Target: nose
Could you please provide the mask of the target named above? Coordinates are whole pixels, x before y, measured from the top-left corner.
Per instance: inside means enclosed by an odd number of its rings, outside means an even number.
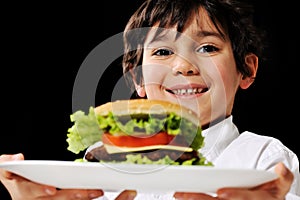
[[[197,75],[199,74],[199,72],[198,68],[193,65],[185,59],[178,56],[177,56],[173,63],[172,73],[175,75],[182,75],[186,76]]]

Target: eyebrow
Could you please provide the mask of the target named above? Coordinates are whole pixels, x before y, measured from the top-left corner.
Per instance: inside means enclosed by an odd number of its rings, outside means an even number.
[[[156,32],[154,37],[153,37],[149,43],[149,44],[154,42],[161,41],[166,40],[164,39],[169,39],[170,38],[170,34],[167,33],[163,31],[164,32],[162,32],[158,34],[156,33],[158,32]]]
[[[218,38],[224,41],[226,40],[220,33],[212,31],[208,31],[202,30],[203,31],[198,31],[196,34],[196,36],[201,38],[210,36]],[[169,34],[162,32],[161,33],[152,38],[149,42],[148,45],[153,43],[156,42],[164,41],[166,39],[168,40],[169,38]]]
[[[220,33],[212,31],[208,31],[202,30],[204,31],[198,31],[196,34],[197,37],[206,37],[211,36],[216,37],[220,39],[225,41],[225,39]],[[160,41],[165,40],[163,39],[167,39],[169,38],[169,34],[164,33],[160,33],[160,34],[150,40],[149,44],[153,42]]]
[[[202,37],[213,36],[225,41],[225,39],[221,34],[217,32],[207,31],[198,31],[197,35],[196,33],[197,37]]]

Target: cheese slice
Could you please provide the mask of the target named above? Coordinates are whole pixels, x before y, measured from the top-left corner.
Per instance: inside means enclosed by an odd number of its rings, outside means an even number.
[[[174,150],[186,152],[192,152],[193,150],[192,148],[188,147],[177,146],[171,145],[156,145],[140,147],[122,147],[105,144],[105,147],[108,153],[111,154],[117,153],[132,152],[141,151],[152,150],[159,149]]]

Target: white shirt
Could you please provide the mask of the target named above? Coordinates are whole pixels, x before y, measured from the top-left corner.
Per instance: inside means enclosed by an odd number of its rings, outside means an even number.
[[[275,164],[281,161],[294,173],[294,181],[291,187],[290,191],[286,197],[286,200],[300,200],[300,185],[299,162],[297,155],[284,145],[277,139],[272,137],[255,134],[247,131],[240,134],[237,128],[232,121],[232,115],[230,117],[219,123],[209,128],[202,131],[202,133],[205,138],[205,145],[200,151],[206,159],[212,162],[215,167],[224,168],[240,168],[255,169],[273,171]],[[168,200],[173,200],[173,191],[172,193],[160,194],[148,194],[138,193],[135,199],[138,200],[151,200],[155,199]],[[97,198],[97,200],[112,200],[120,193],[110,192],[107,191],[103,197]]]

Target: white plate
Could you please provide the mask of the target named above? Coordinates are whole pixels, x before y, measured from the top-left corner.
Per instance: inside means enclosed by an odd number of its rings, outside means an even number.
[[[30,160],[23,161],[12,161],[0,163],[0,168],[2,168],[20,175],[33,181],[44,184],[52,185],[58,188],[78,188],[95,189],[100,188],[106,190],[119,191],[123,189],[135,189],[140,191],[151,192],[185,191],[188,192],[203,192],[214,193],[218,188],[227,187],[252,187],[274,179],[278,176],[272,172],[248,169],[222,169],[214,167],[198,166],[176,166],[154,165],[116,164],[84,163],[69,161],[52,161]]]

